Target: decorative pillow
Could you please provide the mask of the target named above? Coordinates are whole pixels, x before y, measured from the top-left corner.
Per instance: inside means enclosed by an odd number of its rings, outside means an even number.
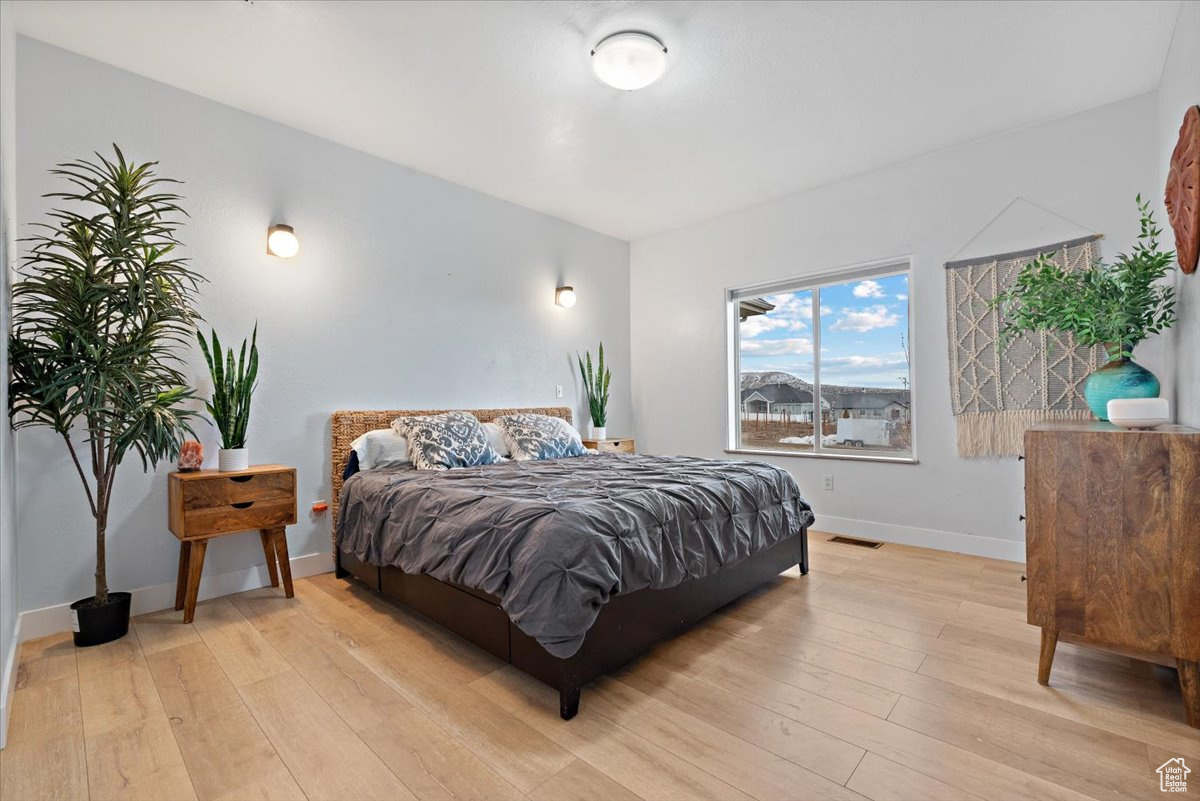
[[[586,452],[579,435],[572,426],[563,419],[541,415],[524,413],[500,417],[495,421],[502,429],[513,459],[520,461],[583,456]]]
[[[370,431],[355,439],[350,446],[357,455],[359,469],[368,470],[406,465],[410,463],[409,448],[407,439],[391,428]]]
[[[509,457],[511,452],[500,426],[493,422],[481,424],[488,439],[489,445],[502,457]]]
[[[465,412],[449,412],[441,415],[418,417],[400,417],[393,421],[392,427],[408,440],[411,460],[418,470],[438,470],[492,464],[500,461],[502,457],[489,445],[487,435],[479,422],[472,414]]]

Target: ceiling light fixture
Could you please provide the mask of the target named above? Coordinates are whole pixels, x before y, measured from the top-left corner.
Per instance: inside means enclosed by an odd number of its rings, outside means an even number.
[[[270,226],[268,232],[267,253],[281,258],[291,258],[297,254],[299,247],[299,243],[292,226],[280,224]]]
[[[630,91],[646,87],[659,79],[665,71],[667,48],[655,37],[645,33],[627,31],[613,34],[600,41],[591,52],[593,70],[599,79],[613,88]]]
[[[555,297],[555,301],[556,305],[566,308],[570,308],[575,305],[577,299],[573,287],[564,285],[556,288]]]

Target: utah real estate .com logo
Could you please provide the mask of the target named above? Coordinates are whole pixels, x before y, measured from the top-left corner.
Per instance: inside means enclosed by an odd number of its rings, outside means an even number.
[[[1191,771],[1186,765],[1183,758],[1178,757],[1169,760],[1157,769],[1160,779],[1160,791],[1165,792],[1181,793],[1187,791],[1187,776]]]

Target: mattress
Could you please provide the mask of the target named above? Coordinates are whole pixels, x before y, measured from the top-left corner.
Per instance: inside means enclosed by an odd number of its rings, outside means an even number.
[[[393,567],[470,587],[496,596],[514,624],[554,655],[566,659],[578,650],[602,606],[615,594],[650,588],[665,588],[717,572],[798,533],[813,522],[812,512],[789,473],[771,465],[752,462],[641,455],[604,455],[540,461],[513,462],[445,471],[418,471],[411,468],[365,471],[349,476],[343,487],[337,533],[338,547],[368,564]]]

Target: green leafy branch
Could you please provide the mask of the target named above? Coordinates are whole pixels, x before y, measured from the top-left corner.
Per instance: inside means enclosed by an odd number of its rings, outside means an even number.
[[[1170,327],[1176,320],[1174,287],[1163,280],[1173,271],[1174,251],[1159,251],[1158,240],[1161,230],[1155,223],[1148,204],[1137,196],[1141,230],[1137,242],[1129,254],[1121,254],[1113,264],[1107,265],[1099,260],[1083,269],[1067,271],[1053,261],[1054,254],[1042,254],[1022,268],[1011,288],[990,302],[1002,314],[1001,347],[1005,347],[1021,333],[1049,330],[1070,332],[1077,343],[1088,347],[1104,345],[1111,359],[1131,358],[1134,348],[1145,339]]]

